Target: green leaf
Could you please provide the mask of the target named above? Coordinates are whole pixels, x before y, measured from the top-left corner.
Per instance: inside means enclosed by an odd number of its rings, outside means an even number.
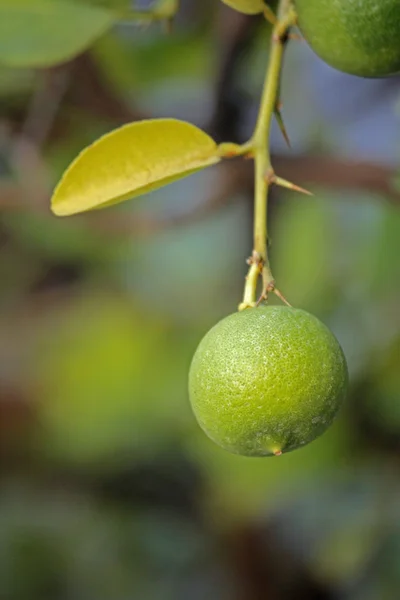
[[[82,151],[65,172],[52,197],[52,211],[59,216],[70,215],[111,205],[149,192],[220,161],[217,144],[205,133],[191,124],[173,119],[141,120],[122,127],[104,136]]]
[[[0,0],[0,63],[13,67],[33,67],[37,68],[46,67],[69,60],[83,51],[89,46],[118,20],[118,14],[110,10],[96,6],[82,4],[71,0]]]
[[[265,6],[263,0],[222,0],[222,2],[234,9],[240,12],[247,14],[256,14],[264,12]]]

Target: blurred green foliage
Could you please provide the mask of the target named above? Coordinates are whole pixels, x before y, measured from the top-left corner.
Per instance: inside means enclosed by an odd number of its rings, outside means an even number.
[[[0,62],[5,65],[13,67],[47,67],[71,59],[89,46],[95,39],[106,31],[117,19],[117,15],[94,5],[90,7],[84,2],[76,2],[65,0],[1,0],[0,5]]]

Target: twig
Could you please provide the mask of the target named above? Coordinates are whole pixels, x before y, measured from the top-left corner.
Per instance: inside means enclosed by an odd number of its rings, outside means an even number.
[[[290,0],[279,0],[278,6],[277,19],[272,31],[270,46],[270,52],[257,121],[254,132],[250,140],[242,148],[249,149],[254,159],[255,192],[254,205],[254,243],[249,273],[246,279],[243,301],[239,306],[239,310],[243,310],[249,307],[255,306],[263,299],[267,299],[270,292],[275,291],[275,282],[270,267],[268,258],[267,207],[268,193],[271,183],[279,183],[272,167],[270,151],[270,137],[271,123],[277,104],[283,56],[289,30],[294,23],[295,17]],[[262,277],[263,288],[260,300],[256,300],[258,277],[261,273]]]

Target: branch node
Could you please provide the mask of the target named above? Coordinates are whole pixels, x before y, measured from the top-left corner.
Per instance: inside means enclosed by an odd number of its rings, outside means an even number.
[[[217,151],[218,149],[218,155],[219,157],[227,159],[236,157],[240,155],[240,147],[238,144],[226,142],[219,144]]]
[[[238,311],[241,312],[246,309],[250,308],[254,308],[256,306],[255,303],[243,302],[238,305]]]
[[[276,181],[277,178],[272,167],[266,172],[264,177],[267,184],[270,185],[277,182]]]
[[[269,280],[264,285],[264,287],[262,293],[259,298],[255,306],[259,306],[263,301],[267,301],[268,299],[269,294],[275,290],[275,280]]]

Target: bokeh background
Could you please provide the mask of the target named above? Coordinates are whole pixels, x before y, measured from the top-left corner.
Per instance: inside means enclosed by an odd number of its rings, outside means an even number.
[[[217,320],[236,309],[242,293],[247,257],[251,252],[252,168],[250,161],[230,161],[119,207],[63,220],[50,215],[50,192],[67,165],[86,144],[121,124],[145,117],[175,117],[195,122],[220,141],[246,141],[254,125],[268,52],[268,26],[256,17],[246,17],[213,0],[184,0],[170,36],[160,24],[144,28],[127,22],[117,25],[76,58],[47,69],[0,68],[0,600],[329,600],[395,600],[400,590],[400,341],[399,288],[400,220],[400,78],[365,80],[341,74],[324,65],[301,40],[289,43],[282,83],[284,116],[293,147],[289,151],[276,126],[271,143],[278,174],[314,191],[313,198],[273,189],[269,210],[272,267],[281,288],[292,304],[313,312],[334,330],[348,358],[351,380],[350,395],[333,428],[305,449],[274,459],[249,459],[229,455],[206,438],[195,422],[188,403],[187,374],[192,354],[202,336]]]

